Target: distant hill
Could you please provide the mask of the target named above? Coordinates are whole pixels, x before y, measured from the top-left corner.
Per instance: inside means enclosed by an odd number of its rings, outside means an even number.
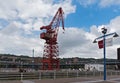
[[[103,58],[99,59],[91,58],[81,58],[77,57],[73,57],[71,58],[60,58],[60,64],[73,64],[86,63],[103,63]],[[33,58],[33,57],[32,57],[26,55],[22,55],[8,54],[0,54],[0,60],[2,56],[6,57],[7,58],[11,57],[24,58]],[[107,57],[106,62],[114,62],[118,59],[108,59]],[[43,57],[39,57],[41,60],[42,58]],[[38,58],[38,57],[34,57],[34,58],[37,58]]]

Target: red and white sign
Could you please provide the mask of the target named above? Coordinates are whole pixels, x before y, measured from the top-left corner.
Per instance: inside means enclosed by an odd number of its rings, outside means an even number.
[[[112,44],[112,38],[109,38],[105,40],[105,45],[108,46],[112,46],[113,42]],[[103,42],[103,40],[102,40],[98,41],[99,50],[100,49],[104,47]]]

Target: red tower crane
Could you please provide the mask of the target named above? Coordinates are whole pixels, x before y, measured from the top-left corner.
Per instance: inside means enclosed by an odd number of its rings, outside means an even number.
[[[42,68],[44,70],[48,70],[59,69],[60,64],[59,61],[59,50],[57,40],[58,33],[60,24],[61,22],[62,26],[62,27],[64,31],[64,26],[63,11],[61,7],[60,7],[53,18],[49,25],[40,27],[40,31],[41,30],[45,29],[45,32],[43,32],[40,34],[40,38],[45,40],[46,41],[44,45],[43,59],[42,62],[43,63]]]

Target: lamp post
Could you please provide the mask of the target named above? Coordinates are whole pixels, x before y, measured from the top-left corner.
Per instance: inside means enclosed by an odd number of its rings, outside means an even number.
[[[103,47],[104,59],[104,80],[106,80],[106,47],[105,40],[106,40],[105,37],[106,32],[107,34],[107,29],[106,28],[102,28],[103,38]]]
[[[106,42],[106,37],[113,35],[113,37],[118,37],[118,34],[116,32],[108,34],[106,34],[107,32],[107,30],[104,26],[102,29],[103,36],[101,36],[97,38],[93,41],[93,43],[97,43],[97,40],[103,38],[103,49],[104,61],[104,80],[106,80],[106,45],[105,40]]]

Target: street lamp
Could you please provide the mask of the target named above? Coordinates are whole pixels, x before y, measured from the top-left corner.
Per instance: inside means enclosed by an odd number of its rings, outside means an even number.
[[[113,35],[113,37],[119,37],[119,36],[115,31],[114,33],[106,34],[105,37],[107,37]],[[93,43],[97,43],[97,40],[103,38],[105,36],[101,36],[97,38],[93,41]]]
[[[107,32],[107,30],[104,26],[102,29],[102,33],[105,35]]]
[[[106,37],[109,36],[113,35],[113,37],[118,37],[118,34],[116,32],[108,34],[106,34],[107,32],[107,30],[104,26],[102,29],[103,36],[101,36],[97,38],[93,41],[93,43],[97,43],[97,40],[103,38],[103,48],[104,60],[104,80],[106,80],[106,45],[105,40],[106,42]]]
[[[104,80],[106,80],[106,47],[105,42],[106,38],[105,40],[105,34],[107,33],[107,29],[104,27],[103,29],[102,27],[103,39],[103,44],[104,50],[103,48],[104,52],[103,50],[104,54]]]

